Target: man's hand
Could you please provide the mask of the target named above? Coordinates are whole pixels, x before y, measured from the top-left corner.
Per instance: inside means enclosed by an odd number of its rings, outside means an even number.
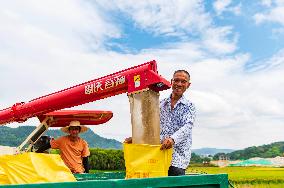
[[[172,148],[174,144],[174,140],[171,138],[167,138],[163,140],[162,145],[160,148],[160,150],[168,149]]]
[[[124,143],[128,143],[128,144],[132,143],[132,137],[129,137],[125,139],[124,142]]]

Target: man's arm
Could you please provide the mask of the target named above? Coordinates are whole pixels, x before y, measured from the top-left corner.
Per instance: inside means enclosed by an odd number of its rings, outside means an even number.
[[[84,169],[85,169],[85,173],[89,173],[90,166],[89,165],[89,161],[88,159],[90,155],[90,151],[88,145],[88,144],[84,139],[83,142],[83,146],[82,157],[82,161]]]
[[[90,165],[89,167],[88,155],[87,157],[83,157],[83,166],[85,170],[85,173],[89,173]]]
[[[172,138],[174,142],[175,143],[177,144],[184,140],[189,138],[190,136],[191,138],[192,129],[193,125],[190,123],[188,123],[186,124],[173,134],[170,138]]]
[[[189,112],[185,113],[184,120],[184,125],[177,130],[171,137],[173,140],[175,144],[177,144],[184,140],[189,138],[190,137],[191,137],[192,130],[193,124],[195,120],[196,113],[195,108],[193,104],[192,104],[188,107],[188,111]]]

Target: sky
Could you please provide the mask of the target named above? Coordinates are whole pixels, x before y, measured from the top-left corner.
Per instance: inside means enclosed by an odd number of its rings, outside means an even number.
[[[63,0],[59,1],[15,0],[13,1],[0,1],[0,109],[8,108],[17,102],[26,102],[38,97],[57,91],[137,65],[153,60],[157,61],[159,74],[170,80],[175,69],[187,69],[191,75],[191,86],[184,95],[196,105],[197,115],[193,130],[193,148],[211,147],[233,149],[241,149],[252,146],[256,146],[284,140],[284,86],[284,50],[284,0],[241,1],[223,0],[212,1],[192,0],[157,0],[153,1],[109,0]],[[108,123],[90,127],[93,131],[101,136],[122,141],[131,135],[131,123],[130,108],[127,93],[75,107],[72,109],[103,110],[112,110],[114,115]],[[25,125],[38,125],[39,121],[34,117],[25,122],[9,124],[10,128]],[[160,99],[168,97],[172,90],[160,91]]]

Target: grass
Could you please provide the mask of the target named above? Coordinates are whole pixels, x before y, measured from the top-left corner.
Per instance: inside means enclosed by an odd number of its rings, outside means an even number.
[[[229,179],[236,187],[245,188],[257,188],[255,187],[261,188],[272,187],[270,188],[277,187],[284,187],[284,168],[259,167],[226,167],[222,168],[218,167],[189,167],[187,170],[188,173],[214,174],[224,173],[228,174],[229,178]]]

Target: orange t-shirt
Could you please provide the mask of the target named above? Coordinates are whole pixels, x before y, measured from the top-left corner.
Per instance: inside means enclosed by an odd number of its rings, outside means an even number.
[[[79,139],[73,143],[69,138],[69,136],[63,136],[55,140],[51,140],[50,145],[51,143],[51,148],[55,149],[59,149],[61,157],[66,165],[72,172],[73,173],[82,173],[85,171],[83,166],[82,159],[84,157],[86,157],[90,155],[90,153],[87,142],[81,138],[77,138]]]

